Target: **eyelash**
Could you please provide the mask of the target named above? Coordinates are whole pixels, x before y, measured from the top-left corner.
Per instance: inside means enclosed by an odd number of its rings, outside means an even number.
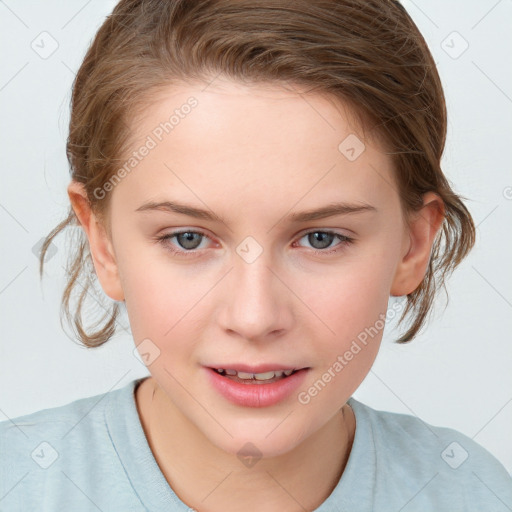
[[[170,245],[167,241],[181,234],[188,233],[198,234],[211,240],[209,236],[200,231],[188,230],[182,230],[163,235],[156,238],[156,240],[172,253],[180,256],[193,257],[198,255],[199,250],[177,250],[174,248],[169,249]],[[336,249],[312,249],[317,253],[321,253],[324,255],[331,255],[341,251],[354,242],[354,239],[333,231],[325,230],[317,230],[319,229],[306,232],[299,237],[299,240],[312,233],[321,233],[333,235],[339,239],[342,242],[336,246]]]

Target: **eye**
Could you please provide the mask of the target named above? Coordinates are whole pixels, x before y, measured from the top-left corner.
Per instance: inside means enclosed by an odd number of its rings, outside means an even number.
[[[178,255],[191,256],[197,256],[200,249],[205,248],[200,246],[203,239],[212,239],[204,233],[199,231],[187,230],[183,230],[170,233],[157,237],[157,241],[166,247],[170,252]],[[311,245],[313,250],[324,255],[339,252],[354,241],[352,238],[332,231],[327,231],[315,230],[304,234],[299,240],[306,238]],[[335,249],[328,249],[336,238],[341,242],[333,247]],[[177,245],[169,242],[173,239],[176,239]]]
[[[352,243],[354,240],[347,236],[331,231],[326,231],[314,230],[316,231],[311,231],[303,235],[300,240],[306,238],[308,242],[312,245],[314,250],[324,254],[331,254],[336,253]],[[332,243],[336,238],[342,242],[334,246],[336,248],[326,250],[326,248],[330,247]]]
[[[211,239],[205,234],[199,231],[185,230],[167,234],[157,237],[158,241],[172,252],[180,255],[191,256],[196,256],[196,249],[201,249],[200,244],[202,238],[206,238]],[[170,244],[170,240],[174,239],[175,237],[179,248],[177,250],[175,244]]]

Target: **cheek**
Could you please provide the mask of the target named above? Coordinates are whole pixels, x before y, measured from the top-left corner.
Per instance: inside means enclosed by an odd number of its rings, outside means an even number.
[[[309,406],[321,416],[327,407],[331,411],[338,410],[356,390],[369,372],[378,353],[385,325],[385,317],[388,301],[388,295],[385,289],[386,277],[377,271],[368,269],[367,274],[360,274],[355,271],[345,275],[334,275],[330,285],[321,293],[319,288],[316,294],[309,296],[311,308],[323,320],[322,324],[315,319],[308,325],[316,324],[321,331],[311,330],[311,339],[315,341],[310,351],[315,357],[314,365],[316,370],[305,384],[298,396],[299,403]]]
[[[392,277],[392,261],[384,255],[378,256],[374,253],[371,257],[359,257],[352,262],[346,264],[314,281],[310,282],[310,286],[303,289],[312,308],[331,330],[335,332],[334,337],[345,340],[349,337],[357,336],[360,331],[374,324],[381,313],[386,313]]]
[[[134,339],[137,344],[144,338],[154,339],[159,345],[169,339],[178,335],[186,327],[189,331],[191,326],[195,325],[194,316],[201,307],[198,301],[208,290],[207,283],[200,279],[190,271],[185,271],[185,267],[167,260],[163,250],[159,253],[153,248],[142,251],[130,251],[122,253],[130,255],[120,262],[120,270],[122,277],[126,306]]]
[[[323,334],[312,335],[315,339],[315,350],[318,358],[317,362],[323,371],[329,371],[337,376],[333,389],[340,385],[346,390],[354,383],[354,387],[349,391],[354,391],[372,366],[379,348],[385,326],[385,319],[389,296],[390,277],[394,263],[383,254],[379,258],[374,254],[369,258],[362,257],[330,274],[328,279],[324,277],[311,287],[305,301],[322,321],[313,320]]]
[[[204,304],[199,301],[207,292],[205,283],[201,286],[192,277],[185,278],[178,272],[163,274],[154,266],[146,272],[134,273],[129,285],[129,293],[125,295],[128,315],[135,345],[140,345],[138,354],[149,353],[150,359],[148,369],[159,382],[167,382],[171,375],[179,380],[184,379],[189,365],[196,364],[194,356],[198,344],[202,338],[201,333],[204,329],[205,318],[210,317],[204,314]]]

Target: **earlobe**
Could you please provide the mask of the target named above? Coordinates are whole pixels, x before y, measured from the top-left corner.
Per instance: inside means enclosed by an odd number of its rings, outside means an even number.
[[[422,282],[426,273],[434,241],[444,219],[444,203],[438,195],[432,192],[428,192],[424,196],[423,205],[421,209],[413,214],[410,220],[408,229],[409,243],[397,267],[390,292],[392,296],[403,296],[412,293]]]
[[[118,267],[116,261],[112,243],[103,224],[97,219],[90,206],[83,184],[72,180],[67,189],[72,207],[84,230],[88,239],[91,255],[97,276],[104,291],[109,297],[116,301],[124,301],[124,295],[119,276]]]

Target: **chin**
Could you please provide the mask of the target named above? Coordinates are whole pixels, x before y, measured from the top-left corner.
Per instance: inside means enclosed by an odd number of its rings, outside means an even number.
[[[213,434],[211,430],[204,433],[211,443],[224,452],[230,454],[239,458],[243,464],[249,467],[252,460],[276,457],[287,453],[294,449],[304,439],[298,438],[298,434],[290,431],[290,424],[286,429],[283,424],[279,426],[279,421],[270,428],[262,426],[256,419],[250,426],[246,420],[238,426],[230,423],[227,429],[231,436],[221,428],[217,429]],[[246,465],[245,461],[250,461]]]

